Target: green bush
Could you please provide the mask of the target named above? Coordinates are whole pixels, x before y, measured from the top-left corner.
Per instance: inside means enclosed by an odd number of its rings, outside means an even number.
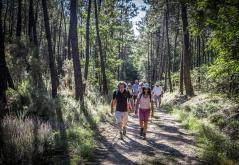
[[[199,141],[202,145],[203,143],[204,150],[203,157],[211,164],[226,164],[230,162],[233,164],[237,164],[235,163],[239,161],[239,144],[235,142],[230,140],[229,138],[225,136],[216,129],[208,127],[209,126],[203,126],[201,130],[200,131],[200,136]]]
[[[94,148],[95,148],[95,144],[92,137],[93,136],[93,132],[89,128],[75,127],[67,130],[67,138],[70,150],[72,155],[79,155],[84,158],[87,159],[88,159],[93,155],[91,155]]]
[[[162,106],[161,107],[168,112],[172,112],[173,110],[173,106],[170,104],[162,104]]]
[[[210,122],[213,123],[220,128],[223,128],[226,124],[225,118],[223,114],[217,113],[212,114],[209,118]]]

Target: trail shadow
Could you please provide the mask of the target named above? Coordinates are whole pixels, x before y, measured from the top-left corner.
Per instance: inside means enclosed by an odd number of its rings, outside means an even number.
[[[163,124],[157,123],[152,123],[155,125],[158,127],[159,127],[159,129],[169,133],[177,133],[178,134],[187,136],[191,134],[186,134],[183,132],[178,130],[181,128],[176,126],[171,126]]]
[[[182,142],[190,145],[194,145],[194,141],[192,140],[187,139],[179,135],[170,135],[162,133],[157,132],[157,133],[150,131],[148,131],[148,133],[152,133],[156,134],[159,139],[164,139],[175,142]]]
[[[67,140],[67,135],[65,121],[64,123],[63,117],[62,108],[58,102],[60,100],[55,99],[56,107],[54,111],[56,113],[47,120],[50,124],[52,128],[55,132],[60,132],[54,135],[54,148],[46,148],[47,155],[46,160],[43,160],[44,164],[53,164],[66,165],[70,165],[70,159],[69,148]],[[37,163],[40,164],[42,163]]]
[[[154,139],[147,139],[146,142],[147,140],[147,144],[162,151],[167,154],[173,156],[180,158],[184,158],[185,156],[185,155],[181,153],[181,152],[174,148],[164,144],[156,143]]]
[[[107,162],[109,163],[120,164],[134,165],[137,163],[133,162],[123,155],[118,151],[115,149],[113,144],[103,136],[101,134],[99,128],[98,128],[96,123],[89,112],[84,108],[82,108],[85,116],[91,127],[94,131],[95,132],[95,136],[94,137],[96,141],[100,143],[101,147],[96,149],[93,153],[94,156],[91,161],[90,159],[88,162],[84,162],[84,164],[88,164],[90,165],[95,164],[99,164],[104,160],[107,158]],[[83,162],[78,162],[81,163]]]
[[[56,118],[57,124],[55,125],[60,134],[60,136],[56,139],[56,154],[57,156],[58,154],[57,159],[60,161],[56,163],[58,163],[63,165],[69,165],[70,163],[70,159],[68,145],[67,138],[66,127],[63,118],[61,107],[57,107],[56,110]]]
[[[183,155],[181,152],[174,148],[164,144],[160,144],[155,142],[155,139],[150,138],[146,139],[148,145],[145,145],[138,142],[127,136],[128,140],[129,138],[130,140],[131,141],[127,142],[128,145],[135,146],[134,149],[136,149],[144,151],[157,151],[154,149],[157,149],[162,152],[171,155],[175,156],[176,155],[178,157],[184,157],[184,153]],[[136,134],[137,135],[137,133],[132,131],[132,132]],[[136,136],[137,137],[141,138],[140,137],[140,136]],[[155,154],[155,153],[151,155],[149,156],[151,156]],[[130,128],[129,129],[130,131]]]

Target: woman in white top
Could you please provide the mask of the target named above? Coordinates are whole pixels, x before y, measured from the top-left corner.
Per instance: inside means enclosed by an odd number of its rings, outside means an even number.
[[[149,84],[145,83],[142,89],[142,93],[139,94],[137,100],[136,108],[138,109],[138,105],[139,107],[139,113],[140,131],[140,136],[143,136],[143,139],[146,139],[146,135],[148,122],[151,110],[153,110],[153,108],[151,100],[151,93]]]

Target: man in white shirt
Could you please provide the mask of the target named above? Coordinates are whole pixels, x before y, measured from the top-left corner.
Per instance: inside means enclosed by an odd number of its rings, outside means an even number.
[[[160,86],[158,82],[157,81],[153,89],[152,94],[154,99],[155,105],[156,103],[156,108],[159,108],[161,103],[161,98],[163,94],[163,90],[161,86]]]

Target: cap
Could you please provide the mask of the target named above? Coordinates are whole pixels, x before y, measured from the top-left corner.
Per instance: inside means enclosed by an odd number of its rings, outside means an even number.
[[[148,83],[146,83],[142,86],[145,88],[151,89],[150,88],[150,87]]]

